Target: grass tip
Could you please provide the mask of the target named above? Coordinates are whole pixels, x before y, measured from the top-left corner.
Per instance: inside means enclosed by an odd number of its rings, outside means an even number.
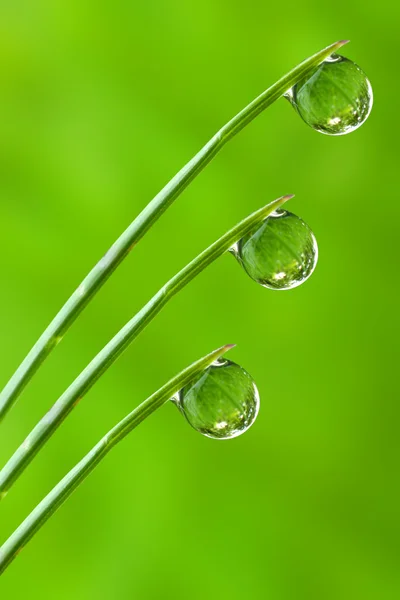
[[[235,345],[237,344],[228,344],[224,346],[224,349],[227,351],[237,346]]]

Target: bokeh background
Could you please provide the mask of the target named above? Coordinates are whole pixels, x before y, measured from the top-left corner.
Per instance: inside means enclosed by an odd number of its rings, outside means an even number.
[[[2,0],[0,4],[0,333],[0,386],[6,381],[30,347],[81,279],[150,199],[226,120],[297,63],[337,39],[351,38],[344,52],[367,72],[376,96],[370,121],[353,134],[333,139],[310,130],[284,99],[276,103],[232,141],[149,232],[92,303],[34,379],[0,429],[0,459],[3,464],[32,427],[91,358],[168,278],[232,225],[258,207],[282,194],[296,193],[290,208],[309,223],[319,240],[320,262],[307,284],[287,293],[268,291],[251,282],[230,256],[222,257],[173,300],[75,410],[0,505],[0,533],[2,542],[50,489],[114,423],[184,366],[223,343],[238,343],[230,358],[242,364],[256,379],[263,404],[257,423],[246,435],[228,442],[211,441],[192,430],[172,405],[164,407],[118,447],[29,544],[0,580],[1,597],[52,599],[221,599],[396,599],[400,597],[399,540],[399,410],[397,394],[399,215],[397,184],[398,156],[398,4],[350,1],[341,6],[312,1],[287,4],[255,1],[153,2],[74,0]]]

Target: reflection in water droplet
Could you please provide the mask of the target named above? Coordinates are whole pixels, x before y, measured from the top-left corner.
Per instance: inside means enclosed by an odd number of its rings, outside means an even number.
[[[192,383],[181,390],[173,399],[176,404],[191,426],[205,436],[216,439],[228,439],[236,437],[247,431],[256,419],[259,408],[259,396],[257,388],[251,376],[241,367],[235,363],[224,359],[219,359],[195,379]]]
[[[315,237],[311,230],[305,222],[294,214],[284,210],[278,210],[273,213],[259,226],[241,239],[237,245],[237,250],[232,248],[232,252],[251,278],[265,287],[276,290],[287,290],[298,286],[308,279],[314,270],[318,259],[318,249]]]
[[[334,54],[315,69],[311,75],[299,82],[285,95],[291,102],[306,123],[319,132],[330,135],[341,135],[349,133],[361,126],[367,119],[371,111],[373,103],[373,94],[371,85],[365,74],[358,65],[344,57]]]

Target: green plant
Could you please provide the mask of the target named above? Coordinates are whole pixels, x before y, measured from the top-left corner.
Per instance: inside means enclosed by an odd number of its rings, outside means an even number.
[[[190,183],[225,145],[231,139],[269,106],[288,91],[298,81],[305,77],[334,52],[344,45],[347,41],[341,41],[331,45],[303,62],[269,88],[240,112],[217,132],[211,139],[195,156],[154,198],[118,239],[78,287],[44,332],[0,394],[0,422],[14,403],[37,369],[59,342],[80,313],[145,233]]]
[[[223,146],[230,139],[280,96],[286,96],[305,121],[316,130],[333,135],[348,133],[362,124],[369,114],[372,104],[372,90],[363,72],[350,61],[336,56],[328,58],[346,42],[337,42],[305,61],[267,90],[224,126],[148,205],[83,281],[40,338],[0,395],[0,420],[4,416],[37,369],[90,300],[136,243],[174,200]],[[317,246],[312,232],[303,221],[291,213],[276,211],[290,196],[284,196],[246,218],[198,256],[174,277],[129,321],[80,374],[33,430],[0,473],[0,499],[4,497],[12,484],[77,403],[138,334],[173,296],[215,259],[230,249],[250,276],[261,285],[275,289],[289,289],[303,283],[312,274],[317,258]],[[252,424],[258,412],[258,393],[248,373],[233,363],[214,362],[231,346],[225,346],[187,368],[137,408],[107,434],[93,449],[46,497],[0,549],[0,573],[6,568],[23,546],[66,499],[111,448],[145,418],[169,399],[173,399],[193,427],[208,436],[224,439],[240,434]]]
[[[92,449],[54,488],[33,511],[0,549],[0,574],[4,571],[26,544],[50,517],[67,499],[80,484],[93,470],[106,455],[136,427],[145,419],[169,400],[182,388],[188,385],[194,378],[222,356],[233,345],[226,345],[197,361],[182,371],[171,380],[142,403],[109,431]]]
[[[157,293],[114,337],[98,354],[69,387],[32,431],[0,472],[0,499],[4,497],[14,482],[33,459],[43,445],[61,424],[74,407],[90,389],[98,379],[115,361],[135,338],[156,315],[171,298],[206,267],[227,251],[239,240],[276,209],[292,196],[286,196],[275,201],[246,218],[205,250],[161,288]]]

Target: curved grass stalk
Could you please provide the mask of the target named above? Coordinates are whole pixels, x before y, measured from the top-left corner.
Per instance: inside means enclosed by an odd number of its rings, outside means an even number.
[[[111,366],[133,340],[158,313],[166,303],[204,269],[225,252],[242,237],[292,196],[285,196],[276,200],[247,217],[215,242],[193,260],[160,289],[140,311],[132,318],[96,356],[68,388],[31,432],[0,472],[0,499],[4,498],[11,486],[74,407],[90,389],[101,375]]]
[[[136,408],[108,432],[92,449],[53,489],[39,504],[3,545],[0,549],[0,576],[32,537],[67,499],[72,493],[94,469],[110,450],[127,436],[140,423],[169,400],[181,389],[191,382],[193,378],[205,369],[232,347],[234,345],[227,345],[218,349],[194,363],[181,372]]]
[[[226,143],[269,106],[328,57],[347,42],[339,41],[329,46],[300,64],[265,91],[220,129],[212,138],[175,176],[153,199],[112,246],[102,259],[98,262],[56,316],[38,340],[0,394],[0,423],[41,364],[60,341],[65,333],[85,307],[139,240],[171,204],[222,148]]]

